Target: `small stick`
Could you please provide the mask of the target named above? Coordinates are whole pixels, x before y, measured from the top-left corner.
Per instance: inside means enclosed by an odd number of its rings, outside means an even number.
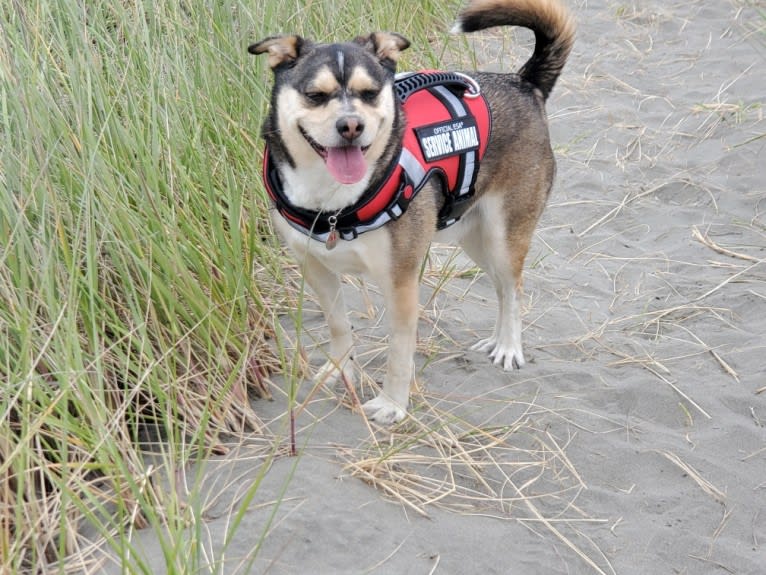
[[[753,264],[731,276],[720,283],[715,287],[710,290],[704,294],[690,301],[689,303],[695,303],[700,301],[706,298],[720,289],[735,279],[744,274],[748,272],[760,264],[764,263],[765,260],[756,260]]]
[[[720,246],[711,240],[707,235],[703,235],[696,226],[692,226],[692,234],[698,241],[717,252],[724,255],[749,261],[758,262],[764,261],[754,257],[729,250]]]
[[[704,409],[693,400],[677,386],[672,382],[658,373],[654,370],[648,367],[644,366],[644,368],[651,372],[659,378],[669,386],[679,395],[692,405],[694,407],[704,416],[709,420],[713,419]]]
[[[656,192],[673,182],[663,182],[639,193],[631,196],[631,193],[625,195],[619,204],[589,226],[583,231],[577,234],[577,238],[582,238],[599,225],[613,218],[626,206],[641,198]]]
[[[680,326],[692,337],[712,355],[725,371],[727,373],[732,376],[739,384],[740,380],[737,373],[715,350],[704,342],[698,336],[688,329]]]
[[[740,380],[736,371],[721,357],[712,349],[708,350],[718,362],[724,370],[730,375],[731,375],[739,384]]]
[[[351,398],[352,404],[355,409],[361,409],[361,403],[355,390],[353,382],[348,379],[345,373],[341,370],[340,374],[343,383],[345,387]]]
[[[664,450],[653,450],[657,453],[663,456],[681,469],[706,493],[712,497],[721,504],[725,504],[726,500],[725,494],[704,478],[690,465],[684,462],[679,456],[672,452]]]
[[[699,405],[670,380],[648,365],[639,362],[640,366],[656,376],[665,383],[709,420],[713,418]],[[625,359],[631,359],[626,354],[618,350],[610,348],[597,338],[594,339],[605,349],[616,356]]]

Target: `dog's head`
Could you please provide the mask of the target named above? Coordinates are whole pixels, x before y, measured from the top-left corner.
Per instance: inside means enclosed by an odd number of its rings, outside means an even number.
[[[409,42],[399,34],[378,32],[347,43],[335,44],[317,44],[297,36],[271,37],[251,45],[248,50],[251,54],[266,54],[275,79],[270,116],[263,133],[269,144],[283,146],[286,158],[292,168],[313,170],[319,162],[333,179],[340,184],[354,184],[369,180],[379,161],[389,147],[394,123],[398,115],[393,85],[396,62],[401,52],[409,46]]]

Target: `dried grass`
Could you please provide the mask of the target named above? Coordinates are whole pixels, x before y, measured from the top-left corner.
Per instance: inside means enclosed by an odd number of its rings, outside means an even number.
[[[513,422],[495,426],[477,426],[456,415],[455,409],[443,412],[422,395],[415,395],[416,413],[392,430],[377,430],[368,442],[354,448],[343,448],[338,452],[345,463],[346,471],[378,489],[388,497],[419,515],[429,516],[429,508],[434,507],[465,515],[479,515],[520,522],[541,534],[547,534],[566,546],[596,573],[614,573],[603,553],[583,548],[576,526],[582,524],[607,523],[606,519],[590,517],[577,503],[578,497],[587,486],[566,454],[566,447],[548,431],[536,428],[531,412],[540,407],[531,403]]]
[[[681,459],[677,454],[664,450],[657,450],[658,453],[667,459],[687,474],[705,493],[709,495],[719,503],[725,504],[727,499],[725,494],[704,478],[692,466]]]

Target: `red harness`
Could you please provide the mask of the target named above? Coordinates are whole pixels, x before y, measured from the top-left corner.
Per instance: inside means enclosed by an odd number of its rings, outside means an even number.
[[[395,87],[407,120],[401,153],[389,167],[387,177],[381,185],[366,190],[358,202],[336,213],[309,211],[293,205],[284,193],[280,177],[267,147],[264,153],[263,177],[266,189],[277,210],[293,227],[319,241],[331,243],[337,235],[346,240],[355,239],[359,234],[376,229],[402,215],[414,197],[433,175],[444,193],[445,201],[438,218],[437,229],[442,229],[456,222],[470,205],[480,161],[484,155],[491,131],[491,113],[487,102],[474,81],[465,75],[451,72],[424,71],[396,77]]]

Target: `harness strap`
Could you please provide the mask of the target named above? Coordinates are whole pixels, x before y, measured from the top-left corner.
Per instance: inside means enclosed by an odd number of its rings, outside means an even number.
[[[397,74],[394,87],[400,102],[404,103],[410,95],[417,91],[436,86],[446,86],[460,93],[459,97],[478,97],[480,93],[479,85],[471,78],[467,75],[456,72],[432,71],[426,72],[409,72]]]
[[[479,156],[478,145],[476,149],[469,150],[458,156],[457,181],[454,187],[443,187],[445,201],[439,213],[437,223],[437,229],[443,229],[457,222],[470,205],[469,201],[475,193],[474,184],[478,174]],[[431,89],[431,93],[452,113],[453,117],[472,117],[471,111],[466,106],[463,99],[457,97],[451,92],[441,85]]]

